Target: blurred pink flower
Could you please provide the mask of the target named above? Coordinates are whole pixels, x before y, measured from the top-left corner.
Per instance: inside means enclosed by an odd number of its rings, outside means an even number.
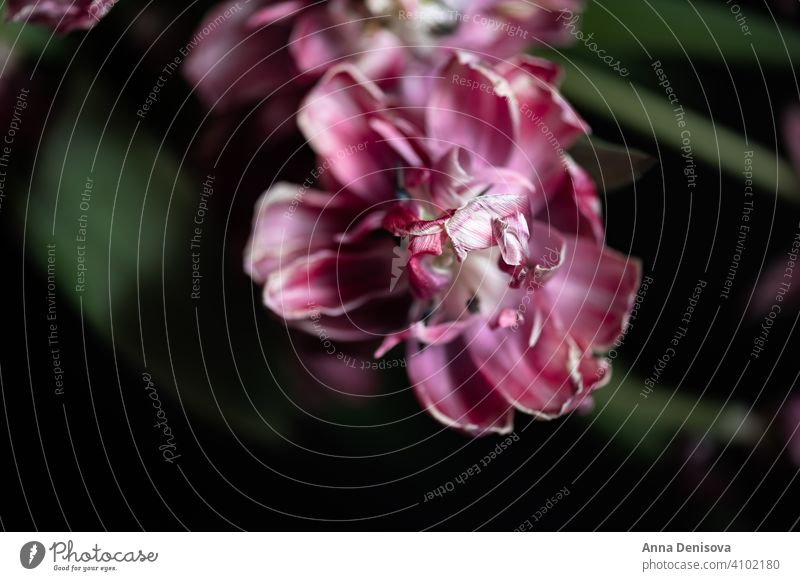
[[[784,139],[792,162],[796,172],[800,173],[800,105],[794,105],[786,109],[783,118]]]
[[[640,279],[639,263],[604,246],[599,200],[593,182],[564,152],[588,127],[557,93],[558,70],[549,62],[523,57],[492,67],[465,53],[457,53],[444,66],[422,111],[402,106],[350,63],[333,67],[309,94],[298,116],[301,129],[320,159],[311,179],[301,186],[279,183],[267,191],[259,205],[245,262],[247,273],[264,288],[264,304],[294,327],[342,341],[375,341],[377,358],[401,342],[406,343],[409,376],[419,400],[442,424],[476,434],[511,431],[514,408],[541,418],[552,418],[575,409],[609,379],[608,362],[598,354],[610,348],[624,326]]]
[[[800,465],[800,397],[795,396],[789,399],[784,405],[781,416],[782,426],[783,433],[788,442],[788,447],[787,451],[791,460],[797,465]]]
[[[6,20],[44,24],[60,32],[68,32],[79,29],[90,29],[99,22],[115,4],[117,0],[6,0]]]
[[[265,121],[269,132],[294,113],[297,104],[310,86],[336,64],[346,61],[356,66],[363,75],[379,83],[382,89],[403,92],[406,97],[417,95],[432,74],[457,50],[473,51],[482,58],[506,59],[533,45],[566,43],[570,38],[564,26],[557,21],[562,10],[579,12],[583,0],[550,0],[534,3],[509,0],[332,0],[323,3],[306,0],[253,0],[244,7],[236,0],[222,4],[210,13],[199,27],[184,69],[185,75],[207,107],[225,112],[242,105],[251,106],[267,98],[276,112]]]
[[[183,73],[196,89],[199,97],[207,107],[221,113],[267,98],[285,82],[287,87],[277,93],[282,96],[291,96],[296,104],[308,86],[294,78],[297,72],[291,60],[286,57],[285,51],[296,17],[308,2],[304,0],[291,0],[277,3],[264,0],[252,0],[244,5],[238,0],[233,0],[219,5],[207,15],[188,45],[189,55],[184,64]],[[254,15],[258,15],[258,23],[253,22]]]
[[[800,302],[800,284],[791,281],[791,275],[787,276],[789,261],[794,261],[796,257],[792,240],[786,240],[786,249],[776,258],[772,260],[760,274],[754,291],[750,313],[751,318],[756,319],[763,317],[772,308],[781,285],[790,284],[782,296],[782,308],[796,308]],[[800,176],[800,105],[792,105],[786,109],[783,115],[783,136],[788,154],[796,173]]]

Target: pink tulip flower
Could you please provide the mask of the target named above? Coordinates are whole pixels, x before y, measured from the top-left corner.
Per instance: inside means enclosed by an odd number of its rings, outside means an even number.
[[[346,61],[356,66],[363,75],[378,82],[382,89],[404,92],[406,97],[416,95],[421,85],[457,50],[471,51],[482,58],[505,59],[536,45],[565,44],[571,39],[560,17],[581,11],[583,0],[549,0],[533,3],[508,0],[333,0],[321,3],[308,0],[253,0],[244,7],[236,0],[220,5],[208,15],[198,29],[196,42],[187,58],[184,74],[208,108],[224,112],[241,105],[249,106],[268,98],[277,117],[268,125],[271,130],[286,118],[287,103],[296,106],[311,85],[335,65]]]
[[[640,279],[639,262],[604,246],[599,198],[590,177],[570,159],[566,151],[588,128],[557,92],[558,71],[552,63],[522,56],[493,67],[459,51],[447,62],[435,82],[424,109],[404,106],[349,62],[332,67],[309,94],[299,112],[299,125],[320,160],[304,185],[276,184],[260,200],[244,264],[249,275],[262,286],[265,306],[293,327],[341,342],[374,340],[377,358],[404,342],[408,374],[418,400],[433,417],[450,427],[474,434],[512,431],[514,409],[548,420],[587,404],[592,391],[609,381],[609,363],[601,354],[611,347],[625,325]]]
[[[96,25],[108,12],[116,2],[116,0],[6,0],[6,18],[11,21],[25,22],[43,24],[64,33],[80,29],[89,29]]]

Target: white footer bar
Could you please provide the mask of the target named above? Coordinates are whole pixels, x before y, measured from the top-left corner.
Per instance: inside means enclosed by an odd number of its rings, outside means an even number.
[[[252,579],[288,579],[338,581],[451,579],[461,581],[564,579],[683,579],[713,580],[760,579],[769,580],[800,579],[800,537],[791,533],[341,533],[5,533],[0,536],[0,579],[148,579],[220,579],[240,581]]]

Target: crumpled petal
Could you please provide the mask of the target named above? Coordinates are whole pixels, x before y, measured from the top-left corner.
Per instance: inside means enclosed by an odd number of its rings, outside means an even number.
[[[525,287],[531,293],[543,287],[556,271],[563,264],[566,251],[566,241],[560,232],[547,223],[536,221],[530,221],[527,251],[524,262],[515,264],[503,260],[500,264],[501,269],[511,275],[512,279],[509,285],[513,288]]]
[[[448,212],[437,218],[428,220],[420,217],[430,213],[431,208],[429,204],[416,200],[408,200],[394,206],[385,216],[382,223],[384,228],[396,236],[408,237],[413,236],[425,236],[444,232],[446,222],[453,213]]]
[[[519,214],[525,216],[529,211],[529,202],[526,196],[497,194],[481,196],[472,200],[453,214],[445,223],[445,229],[452,243],[459,260],[463,261],[468,253],[477,250],[488,248],[497,244],[496,231],[503,232],[502,228],[495,228],[495,220],[506,220],[507,224],[512,222],[517,223]],[[514,234],[523,238],[528,234],[522,226],[516,226]],[[506,241],[511,243],[510,236]],[[527,238],[523,242],[527,246]]]
[[[492,221],[493,236],[500,249],[503,261],[508,265],[521,265],[527,260],[527,251],[530,233],[526,216],[520,212],[518,212],[505,218],[494,218]]]

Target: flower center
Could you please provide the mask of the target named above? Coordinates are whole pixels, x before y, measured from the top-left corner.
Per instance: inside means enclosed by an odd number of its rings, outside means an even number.
[[[459,20],[457,11],[450,6],[446,0],[421,0],[417,1],[403,0],[366,0],[365,4],[368,12],[373,16],[380,17],[385,17],[389,27],[402,39],[410,44],[423,43],[431,39],[451,34],[458,28]]]

